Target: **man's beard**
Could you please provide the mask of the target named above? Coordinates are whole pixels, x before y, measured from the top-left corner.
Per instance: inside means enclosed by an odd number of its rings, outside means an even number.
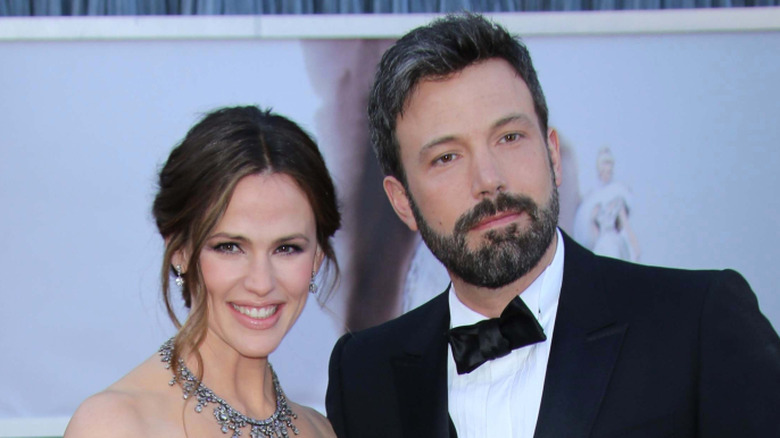
[[[529,196],[501,193],[494,199],[486,198],[460,217],[457,221],[451,235],[442,235],[433,230],[425,220],[407,189],[407,194],[412,210],[423,240],[437,259],[453,274],[469,284],[494,289],[510,284],[527,273],[538,264],[551,243],[556,230],[559,208],[557,187],[553,183],[552,192],[545,206],[539,207]],[[467,232],[482,220],[501,212],[526,213],[530,219],[530,227],[523,233],[515,223],[500,229],[493,229],[484,233],[484,237],[487,241],[474,250],[469,248],[467,242]]]

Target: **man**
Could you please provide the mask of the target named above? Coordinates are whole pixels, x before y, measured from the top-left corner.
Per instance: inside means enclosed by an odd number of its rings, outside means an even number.
[[[776,437],[780,431],[780,339],[760,311],[752,291],[740,275],[732,271],[685,271],[647,267],[596,256],[557,230],[558,202],[557,187],[562,181],[557,132],[547,127],[547,106],[527,49],[503,29],[476,15],[450,16],[410,32],[385,53],[378,70],[369,105],[372,140],[385,174],[384,189],[396,213],[411,230],[419,230],[425,242],[448,270],[452,283],[447,291],[415,310],[378,327],[345,335],[333,349],[326,405],[329,417],[339,437]]]

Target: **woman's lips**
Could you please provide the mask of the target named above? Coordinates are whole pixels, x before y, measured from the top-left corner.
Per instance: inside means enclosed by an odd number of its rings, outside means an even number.
[[[280,303],[261,306],[240,305],[235,303],[230,303],[229,308],[233,310],[233,313],[240,324],[250,329],[257,330],[267,329],[273,327],[279,319],[283,305]]]
[[[232,307],[237,311],[243,315],[247,316],[253,319],[266,319],[276,313],[279,305],[271,305],[260,307],[247,306],[243,306],[233,303],[232,302]]]

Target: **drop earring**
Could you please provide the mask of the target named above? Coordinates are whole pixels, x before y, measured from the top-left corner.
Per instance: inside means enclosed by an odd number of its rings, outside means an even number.
[[[184,284],[184,280],[182,276],[182,270],[181,265],[175,265],[174,269],[176,273],[176,276],[174,280],[176,285],[181,288]]]
[[[309,285],[309,292],[312,294],[316,294],[317,292],[317,286],[314,280],[315,280],[316,271],[312,271],[312,274],[311,279]]]

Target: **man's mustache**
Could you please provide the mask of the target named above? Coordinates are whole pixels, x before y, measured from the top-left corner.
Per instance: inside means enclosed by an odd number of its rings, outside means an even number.
[[[485,198],[470,210],[462,215],[456,222],[454,229],[454,235],[462,235],[488,217],[501,213],[508,212],[518,213],[527,212],[533,221],[538,220],[538,216],[539,208],[535,201],[526,195],[517,195],[504,193],[502,192],[494,199]]]

